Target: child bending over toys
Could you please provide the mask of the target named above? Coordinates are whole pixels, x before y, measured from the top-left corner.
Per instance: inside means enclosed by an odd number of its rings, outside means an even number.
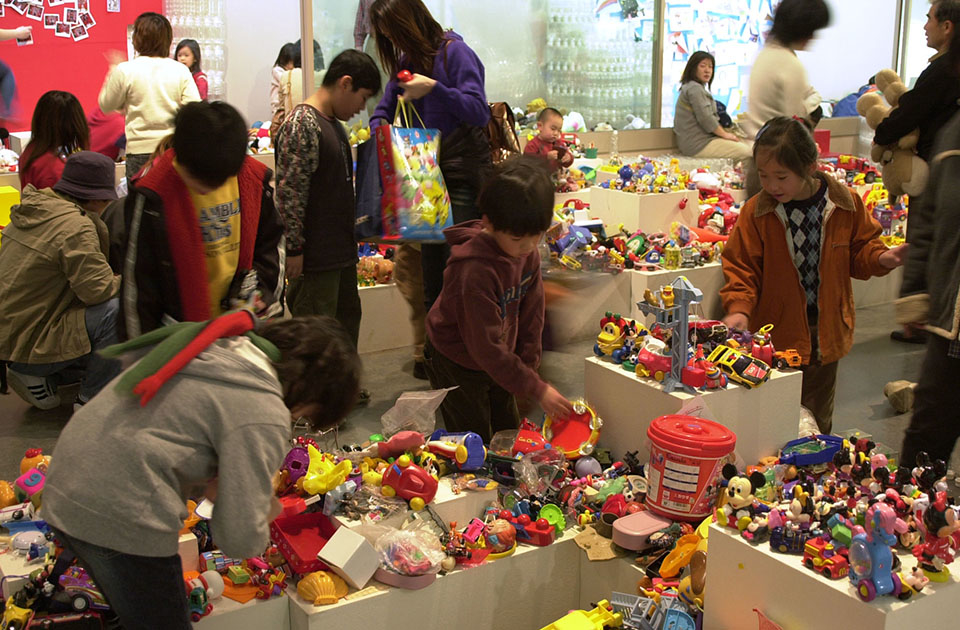
[[[904,263],[906,246],[888,249],[879,238],[881,227],[866,211],[860,198],[844,185],[817,171],[818,150],[809,128],[800,119],[779,117],[770,120],[758,133],[753,150],[763,190],[747,202],[723,253],[723,270],[726,282],[720,293],[727,314],[723,322],[735,330],[774,324],[773,341],[777,347],[797,349],[802,358],[803,381],[801,403],[812,412],[822,433],[831,433],[838,360],[852,347],[855,316],[850,277],[866,280],[872,276],[881,276]]]
[[[482,218],[449,228],[444,233],[452,249],[444,275],[443,289],[427,317],[427,341],[424,353],[427,374],[434,388],[458,387],[447,394],[440,408],[448,432],[474,431],[488,443],[495,432],[520,426],[515,395],[538,401],[546,413],[563,417],[572,411],[571,403],[538,375],[544,319],[544,293],[537,246],[552,221],[553,185],[540,157],[518,156],[500,164],[478,196]]]
[[[292,419],[305,418],[314,430],[338,423],[352,407],[357,396],[360,360],[344,328],[333,318],[316,316],[259,322],[249,311],[234,311],[208,322],[185,322],[163,327],[104,351],[112,357],[139,348],[142,357],[72,416],[57,443],[45,483],[41,513],[65,548],[86,568],[125,628],[168,630],[191,629],[178,544],[179,533],[187,516],[186,499],[204,494],[215,502],[210,525],[217,546],[229,557],[248,558],[260,555],[269,544],[268,524],[282,511],[273,491],[272,477],[288,452]]]

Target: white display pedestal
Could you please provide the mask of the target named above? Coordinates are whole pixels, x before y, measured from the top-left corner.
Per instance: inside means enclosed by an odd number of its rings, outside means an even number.
[[[599,444],[611,450],[614,459],[619,459],[628,451],[638,450],[641,462],[648,459],[646,431],[651,421],[661,416],[675,413],[694,396],[681,392],[665,393],[657,381],[639,378],[609,361],[588,356],[585,366],[585,397],[603,421]],[[726,389],[706,391],[700,394],[715,420],[732,430],[737,436],[736,452],[750,465],[762,457],[774,455],[783,444],[797,437],[798,431],[802,374],[798,371],[781,372],[775,370],[769,381],[752,391],[731,383]]]
[[[290,592],[295,596],[295,590],[291,589],[287,594],[267,600],[254,599],[244,604],[222,597],[213,601],[214,609],[211,614],[194,623],[194,627],[200,630],[238,630],[285,629],[290,627]]]
[[[893,302],[899,298],[900,290],[903,280],[903,267],[899,267],[883,277],[873,277],[865,281],[854,279],[852,283],[855,307],[860,308]]]
[[[365,597],[328,606],[312,606],[291,592],[290,627],[294,630],[312,630],[367,627],[372,623],[385,623],[393,630],[437,630],[450,628],[452,624],[463,630],[502,628],[530,629],[543,627],[561,617],[580,602],[580,549],[573,540],[576,531],[568,531],[562,539],[546,547],[520,546],[514,555],[473,568],[438,577],[435,583],[423,589],[413,591],[394,588]]]
[[[655,293],[663,286],[668,285],[679,276],[685,276],[693,286],[702,291],[703,299],[699,308],[705,318],[721,319],[724,314],[719,292],[724,283],[721,262],[712,262],[699,267],[673,270],[644,271],[632,270],[626,272],[631,278],[632,301],[630,311],[630,317],[647,324],[647,319],[636,306],[637,301],[642,301],[646,288]]]
[[[735,203],[739,204],[743,204],[747,199],[747,194],[745,189],[735,189],[725,188],[723,191],[731,195]]]
[[[678,221],[689,226],[696,226],[699,216],[699,196],[697,191],[691,190],[659,194],[645,194],[641,195],[596,187],[591,192],[591,215],[600,218],[608,227],[613,232],[621,222],[630,234],[639,229],[647,233],[669,232],[672,221]],[[680,205],[685,198],[687,202],[682,210]]]
[[[0,554],[0,579],[2,579],[2,589],[1,593],[4,601],[11,595],[20,589],[27,579],[29,573],[43,565],[40,561],[36,561],[28,563],[26,557],[8,550],[4,553]],[[3,549],[8,549],[5,545]]]
[[[956,628],[960,588],[955,577],[943,584],[931,583],[905,603],[891,596],[881,596],[869,604],[860,600],[848,579],[829,580],[802,566],[800,556],[771,552],[767,543],[755,546],[713,524],[710,531],[707,570],[707,593],[703,628],[722,630],[758,627],[755,607],[786,630],[806,630],[812,628],[842,627],[846,630],[900,630]],[[917,563],[911,554],[900,555],[903,566],[912,569]]]
[[[359,288],[362,312],[358,348],[360,354],[404,347],[413,346],[413,331],[409,320],[410,307],[394,283]]]
[[[599,332],[599,322],[607,311],[619,313],[624,316],[629,316],[632,306],[631,274],[626,273],[614,274],[591,272],[570,272],[545,276],[545,279],[555,281],[569,290],[567,297],[552,303],[547,311],[554,340],[559,343],[596,336]]]

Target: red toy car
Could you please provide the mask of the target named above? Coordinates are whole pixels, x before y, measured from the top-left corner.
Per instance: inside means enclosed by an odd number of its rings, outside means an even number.
[[[438,486],[438,481],[421,467],[413,463],[408,455],[401,455],[387,470],[383,476],[381,490],[383,495],[388,497],[397,496],[408,501],[412,509],[416,511],[422,510],[435,497]]]
[[[819,536],[807,540],[804,546],[803,564],[831,579],[841,579],[849,574],[849,562],[844,555],[845,549],[836,549],[832,543]]]

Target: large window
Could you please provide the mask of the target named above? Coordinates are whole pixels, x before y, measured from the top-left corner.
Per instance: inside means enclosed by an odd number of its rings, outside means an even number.
[[[561,110],[579,111],[590,128],[603,121],[621,129],[634,119],[633,126],[645,127],[658,120],[661,127],[671,127],[681,74],[689,55],[698,50],[709,50],[717,59],[712,92],[733,116],[747,109],[750,69],[770,27],[773,14],[779,0],[423,0],[440,25],[460,33],[485,64],[488,99],[522,107],[539,96]],[[822,31],[808,53],[800,53],[813,85],[828,101],[856,91],[868,76],[892,62],[898,11],[912,0],[827,0],[835,17],[830,28]],[[355,46],[354,31],[359,0],[304,0],[312,5],[314,35],[327,61],[345,48]],[[908,42],[909,77],[927,61],[918,57],[916,37],[922,38],[921,18],[928,6],[927,0],[913,0],[912,33],[916,36]]]

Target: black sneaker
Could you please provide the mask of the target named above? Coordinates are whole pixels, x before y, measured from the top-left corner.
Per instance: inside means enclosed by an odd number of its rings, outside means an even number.
[[[891,332],[890,337],[892,340],[904,343],[919,344],[925,344],[927,340],[927,332],[922,329],[913,330],[910,335],[905,334],[904,330],[898,329]]]
[[[426,372],[425,363],[422,359],[414,362],[413,373],[414,378],[422,380],[429,380]]]

